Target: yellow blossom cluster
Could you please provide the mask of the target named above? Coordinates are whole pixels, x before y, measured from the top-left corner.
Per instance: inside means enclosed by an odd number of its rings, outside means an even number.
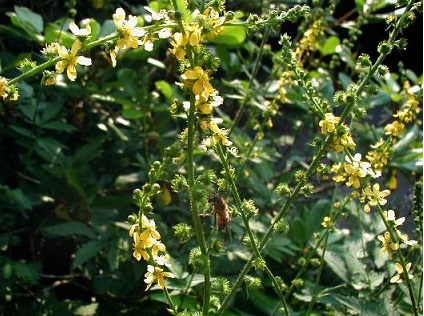
[[[159,233],[156,229],[156,225],[154,219],[148,219],[143,213],[140,220],[138,223],[132,225],[129,231],[129,235],[133,238],[133,257],[139,262],[142,258],[147,262],[152,262],[153,266],[149,264],[145,276],[145,282],[147,285],[146,291],[150,288],[155,281],[158,285],[162,290],[165,286],[165,277],[173,278],[174,276],[172,273],[164,271],[163,267],[170,267],[169,256],[166,252],[166,247],[160,240],[161,237]]]
[[[210,137],[206,138],[203,144],[207,147],[212,147],[220,143],[225,146],[231,146],[232,142],[228,140],[227,134],[228,132],[224,129],[220,129],[216,123],[212,121],[202,121],[201,126],[202,129],[206,131],[210,131],[213,135]]]
[[[336,116],[332,113],[326,113],[323,118],[319,123],[320,128],[322,133],[326,135],[329,134],[333,134],[333,138],[332,147],[336,152],[341,152],[347,149],[354,149],[356,146],[349,129],[344,123],[339,124],[340,118]]]
[[[415,96],[408,91],[410,87],[408,82],[406,82],[404,89],[406,97],[406,101],[401,109],[400,109],[392,116],[396,119],[385,127],[385,135],[390,136],[386,141],[380,139],[377,143],[373,145],[371,150],[366,155],[366,157],[371,164],[373,169],[381,171],[386,166],[395,141],[404,131],[406,125],[416,119],[417,114],[420,112],[419,103]]]
[[[375,172],[371,167],[371,163],[362,160],[362,155],[358,153],[353,156],[346,155],[344,163],[336,163],[332,165],[331,171],[335,174],[333,178],[334,182],[346,182],[346,186],[352,187],[356,189],[360,188],[361,184],[361,179],[365,178],[369,176],[373,178],[377,178],[382,174],[379,172]]]
[[[197,10],[193,14],[193,21],[189,23],[181,22],[182,29],[171,36],[171,43],[172,47],[169,51],[182,63],[187,62],[191,65],[181,74],[182,83],[180,84],[184,90],[188,91],[194,96],[196,113],[201,117],[201,129],[211,135],[202,143],[208,147],[211,147],[220,144],[227,146],[232,145],[228,139],[226,130],[220,129],[216,123],[211,120],[214,108],[219,106],[223,103],[223,99],[215,88],[211,85],[211,70],[201,65],[201,57],[204,49],[202,42],[213,39],[223,31],[223,25],[225,18],[218,15],[220,14],[209,6],[203,13]]]
[[[408,235],[401,232],[398,227],[402,225],[405,221],[405,217],[396,218],[396,214],[393,210],[384,211],[384,218],[390,227],[391,232],[390,230],[385,231],[383,235],[377,236],[377,239],[382,243],[382,247],[380,250],[381,254],[387,253],[389,259],[393,259],[393,252],[400,250],[400,244],[403,244],[407,246],[412,246],[417,244],[417,241],[413,240],[410,240]],[[410,279],[413,277],[408,273],[411,267],[411,263],[405,263],[406,273],[404,273],[404,269],[401,263],[395,262],[395,269],[397,274],[390,279],[390,283],[401,283],[406,276]]]
[[[303,35],[295,52],[298,60],[300,64],[304,53],[315,50],[318,38],[318,37],[323,35],[325,26],[322,20],[316,20],[312,25],[311,27],[306,30],[303,34]]]
[[[19,96],[18,90],[15,85],[9,85],[7,79],[3,77],[0,76],[0,98],[4,99],[5,100],[14,101],[18,100]]]

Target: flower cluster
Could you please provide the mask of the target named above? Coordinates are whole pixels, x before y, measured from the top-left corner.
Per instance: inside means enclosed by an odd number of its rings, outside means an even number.
[[[375,172],[371,167],[371,163],[362,160],[362,155],[358,153],[352,157],[348,155],[345,158],[345,163],[334,163],[331,169],[334,174],[333,180],[337,182],[346,182],[346,186],[352,187],[356,189],[360,188],[361,184],[361,179],[366,178],[368,175],[372,178],[377,178],[382,174],[379,172]]]
[[[389,259],[393,259],[393,252],[400,250],[402,243],[406,246],[413,246],[417,244],[417,241],[413,240],[410,240],[408,235],[401,232],[399,228],[405,221],[405,217],[396,218],[396,214],[393,210],[389,210],[383,212],[384,219],[388,226],[388,230],[381,235],[377,236],[377,238],[382,244],[380,251],[382,254],[387,253]],[[411,263],[404,263],[404,266],[400,262],[396,262],[395,267],[397,274],[390,279],[390,283],[401,283],[405,277],[412,278],[412,276],[408,273],[411,267]],[[406,273],[405,273],[404,267],[406,268]]]
[[[298,60],[301,61],[303,57],[303,56],[306,52],[315,50],[316,49],[316,45],[319,37],[323,35],[324,33],[325,26],[322,20],[316,20],[312,25],[312,26],[305,31],[296,50],[296,55]]]
[[[164,271],[163,267],[170,267],[169,256],[166,252],[166,247],[160,240],[161,237],[159,233],[156,229],[156,225],[154,219],[148,219],[143,213],[139,221],[132,225],[129,231],[129,235],[133,238],[133,257],[139,262],[142,258],[147,262],[152,262],[153,266],[149,264],[145,276],[145,282],[147,285],[147,291],[155,281],[158,285],[162,290],[165,286],[165,277],[173,278],[174,276],[172,273]]]
[[[19,96],[18,90],[15,85],[9,85],[7,79],[3,77],[0,76],[0,98],[4,99],[5,100],[14,101],[18,100]]]
[[[409,239],[408,235],[401,232],[399,228],[405,221],[405,217],[397,218],[394,210],[383,211],[382,207],[387,204],[387,198],[392,192],[388,189],[382,189],[379,183],[369,183],[374,179],[380,177],[389,160],[390,154],[397,139],[404,131],[407,124],[414,120],[419,112],[419,103],[409,88],[408,83],[404,88],[407,102],[393,115],[394,120],[384,127],[384,133],[388,139],[380,138],[365,155],[365,160],[362,159],[362,155],[358,153],[352,155],[350,151],[356,147],[348,128],[344,123],[340,122],[340,118],[331,113],[326,113],[319,123],[321,133],[332,137],[332,147],[335,152],[345,152],[345,162],[337,162],[332,165],[331,170],[334,174],[333,181],[342,182],[356,190],[354,195],[363,204],[365,212],[370,212],[372,207],[377,210],[386,226],[386,230],[376,237],[381,244],[380,254],[387,254],[389,260],[398,259],[395,263],[396,274],[390,279],[390,283],[400,283],[413,277],[410,273],[411,263],[405,261],[401,251],[404,247],[416,245],[417,241]],[[322,227],[328,227],[330,223],[330,217],[325,217],[322,223]],[[395,251],[398,255],[394,256]]]
[[[371,150],[366,155],[366,157],[371,164],[373,169],[376,170],[382,171],[387,164],[395,142],[398,137],[404,132],[406,125],[415,119],[420,110],[418,101],[414,94],[410,92],[409,82],[407,82],[404,88],[404,92],[406,96],[406,101],[404,104],[393,116],[395,120],[387,125],[384,129],[386,135],[388,135],[388,139],[384,140],[381,138],[373,145]]]
[[[341,152],[347,149],[354,149],[356,146],[349,129],[344,123],[339,124],[340,118],[336,116],[332,113],[326,113],[323,119],[319,123],[320,128],[322,133],[326,135],[332,134],[333,136],[332,148],[337,152]]]
[[[201,129],[210,136],[205,139],[203,143],[208,147],[212,147],[219,143],[225,146],[232,145],[227,136],[227,131],[219,128],[212,118],[214,108],[219,106],[223,103],[223,99],[215,88],[211,85],[211,74],[214,70],[212,66],[205,67],[204,64],[209,64],[207,55],[210,55],[202,44],[202,42],[210,40],[219,35],[223,30],[223,24],[225,21],[225,17],[220,16],[219,13],[209,6],[202,13],[197,10],[193,11],[193,21],[189,23],[182,21],[180,32],[175,32],[171,37],[171,42],[172,48],[169,50],[182,65],[187,65],[181,76],[182,82],[180,86],[194,96],[195,107],[197,115],[201,117]]]

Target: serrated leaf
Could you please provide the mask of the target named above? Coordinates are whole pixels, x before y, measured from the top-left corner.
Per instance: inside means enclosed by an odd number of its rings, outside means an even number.
[[[328,250],[325,252],[325,256],[324,258],[326,262],[333,271],[335,273],[345,282],[349,282],[349,273],[347,269],[346,265],[340,254],[333,251]]]
[[[83,264],[89,260],[90,259],[96,256],[99,252],[99,251],[103,249],[103,244],[101,241],[97,240],[92,240],[82,245],[77,251],[75,255],[75,259],[73,263],[74,268]]]
[[[80,222],[75,221],[71,221],[65,223],[52,226],[46,227],[42,229],[43,234],[47,237],[67,237],[75,235],[79,235],[88,237],[88,238],[92,239],[96,238],[96,234],[86,225]]]

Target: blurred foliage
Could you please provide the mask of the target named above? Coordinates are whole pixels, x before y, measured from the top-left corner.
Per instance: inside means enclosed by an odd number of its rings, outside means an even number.
[[[2,315],[124,315],[141,312],[146,315],[164,315],[166,301],[158,291],[144,292],[143,276],[147,266],[132,259],[132,247],[125,218],[136,209],[130,197],[134,188],[147,181],[150,163],[162,159],[167,149],[177,141],[185,120],[172,117],[169,109],[173,99],[183,94],[173,83],[178,80],[178,64],[168,55],[166,42],[157,44],[152,52],[137,49],[126,53],[115,68],[110,67],[107,55],[97,48],[89,52],[94,65],[80,72],[76,82],[63,80],[48,88],[40,85],[40,75],[19,83],[20,99],[16,104],[0,103],[0,310]],[[253,199],[261,212],[251,220],[251,229],[259,235],[264,233],[272,215],[285,201],[274,191],[278,183],[293,181],[297,169],[308,164],[313,154],[312,141],[317,122],[309,114],[301,89],[291,88],[286,92],[288,100],[278,111],[268,126],[263,125],[266,100],[278,98],[278,73],[272,59],[278,50],[280,34],[287,32],[299,38],[309,22],[302,21],[296,24],[284,23],[279,30],[246,33],[242,27],[229,28],[210,48],[221,62],[213,82],[226,101],[218,111],[224,126],[230,129],[241,103],[249,102],[248,115],[242,116],[231,138],[247,161],[233,159],[233,165],[240,168],[237,183],[243,197]],[[317,303],[310,315],[391,315],[395,313],[393,296],[401,298],[396,311],[406,315],[410,307],[404,296],[389,289],[377,297],[366,298],[386,281],[384,272],[367,272],[367,261],[374,261],[377,271],[385,264],[379,259],[379,247],[374,237],[383,229],[378,220],[360,215],[353,203],[344,205],[342,224],[328,242],[322,279],[315,288],[313,282],[318,270],[310,266],[303,280],[311,283],[297,289],[290,301],[291,315],[305,315],[311,299]],[[0,1],[0,74],[11,79],[19,74],[17,66],[25,57],[40,60],[40,49],[47,43],[60,39],[65,44],[71,36],[62,29],[69,21],[90,17],[93,32],[99,38],[114,29],[110,18],[118,6],[133,14],[147,15],[147,1],[134,3],[116,0],[66,1],[23,1]],[[342,0],[336,7],[336,16],[326,16],[328,27],[317,43],[317,49],[306,58],[303,66],[325,100],[332,104],[333,93],[357,79],[353,62],[365,46],[371,55],[384,35],[385,18],[396,10],[391,1],[381,1],[359,22],[355,19],[368,3],[359,0],[348,4]],[[292,280],[301,266],[300,259],[313,249],[314,236],[331,207],[334,183],[316,181],[314,194],[310,198],[302,197],[293,205],[286,221],[291,224],[288,233],[273,239],[263,251],[270,268],[284,280]],[[198,307],[203,278],[189,267],[187,253],[195,243],[181,244],[174,238],[172,227],[180,222],[190,222],[188,196],[171,192],[172,173],[161,179],[163,191],[154,201],[156,222],[172,259],[174,278],[168,288],[175,291],[173,298],[181,308],[194,309]],[[362,101],[368,112],[368,120],[354,123],[353,129],[361,136],[359,146],[367,147],[378,139],[393,110],[399,106],[402,84],[406,79],[418,87],[422,82],[422,63],[411,69],[409,49],[400,56],[405,63],[390,64],[391,74],[377,82],[380,92]],[[393,152],[391,162],[384,174],[386,183],[401,193],[389,202],[401,207],[401,214],[408,217],[409,234],[419,240],[412,218],[412,199],[422,193],[413,191],[416,180],[422,177],[422,126],[411,124]],[[219,240],[226,246],[212,257],[212,273],[234,281],[250,253],[239,242],[244,236],[240,218],[235,217],[231,223],[231,232],[219,232]],[[245,288],[238,293],[227,315],[270,315],[279,301],[262,271],[256,275],[264,281],[259,289]],[[314,5],[316,1],[233,1],[227,1],[227,8],[246,16],[250,13],[267,13],[270,8],[281,9],[303,2]],[[339,51],[338,47],[351,28],[382,27],[382,34],[357,38],[347,50]],[[411,46],[422,47],[422,34],[417,20],[412,33],[405,33]],[[199,151],[196,156],[199,171],[216,168],[216,161],[208,159]],[[264,54],[258,70],[253,69],[258,53]],[[260,128],[266,129],[265,138],[254,137]],[[366,258],[363,250],[364,244],[375,257]],[[256,71],[257,75],[250,85],[250,75]],[[152,1],[151,7],[168,1]],[[205,217],[205,226],[214,223]],[[410,256],[420,263],[417,253]],[[260,53],[261,41],[266,43]]]

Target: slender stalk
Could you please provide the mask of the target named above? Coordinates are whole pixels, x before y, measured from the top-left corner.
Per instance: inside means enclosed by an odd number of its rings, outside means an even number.
[[[168,302],[168,305],[170,305],[174,313],[174,315],[177,315],[178,313],[177,309],[172,300],[166,287],[164,287],[163,292]]]
[[[250,77],[247,90],[248,91],[250,92],[253,85],[254,78],[256,77],[264,51],[264,47],[269,35],[270,29],[271,28],[267,27],[265,32],[260,46],[258,55],[255,61],[254,68]],[[251,96],[246,95],[241,106],[234,119],[228,133],[228,136],[230,136],[234,129],[236,127],[248,105],[248,100]]]
[[[408,276],[408,272],[406,268],[406,262],[405,258],[402,253],[400,247],[396,252],[403,270],[403,279],[407,286],[412,305],[413,311],[415,316],[419,315],[418,309],[416,301],[411,282]],[[399,239],[398,234],[394,230],[388,221],[380,205],[378,203],[376,207],[381,219],[384,223],[386,228],[390,235],[391,240],[395,243],[399,244]]]
[[[187,170],[189,191],[191,211],[196,236],[204,261],[203,265],[204,271],[204,294],[203,315],[207,316],[209,311],[210,289],[210,282],[211,278],[210,273],[210,262],[209,255],[205,240],[201,222],[200,219],[198,207],[194,171],[194,146],[195,138],[194,140],[195,132],[195,95],[191,92],[190,101],[190,106],[188,118],[187,160]]]
[[[264,236],[259,246],[259,250],[261,251],[271,237],[274,226],[283,216],[285,216],[290,207],[300,192],[306,181],[316,169],[321,159],[325,154],[332,143],[333,137],[329,135],[315,156],[311,164],[307,170],[304,177],[297,185],[282,208],[276,216],[273,222]],[[253,255],[245,265],[238,277],[231,291],[222,303],[221,307],[218,312],[220,316],[235,295],[235,294],[240,287],[245,277],[252,267],[254,257]],[[355,93],[356,97],[360,95],[373,76],[377,69],[388,54],[390,52],[382,52],[375,63],[367,74],[362,80]],[[407,14],[403,14],[399,20],[395,28],[391,34],[388,41],[389,45],[393,44],[402,27]],[[353,102],[347,105],[340,117],[340,120],[337,127],[341,126],[356,104],[357,103]],[[411,0],[406,7],[405,12],[410,11],[415,1]],[[414,312],[417,312],[414,299],[412,295],[411,300],[413,300]]]

